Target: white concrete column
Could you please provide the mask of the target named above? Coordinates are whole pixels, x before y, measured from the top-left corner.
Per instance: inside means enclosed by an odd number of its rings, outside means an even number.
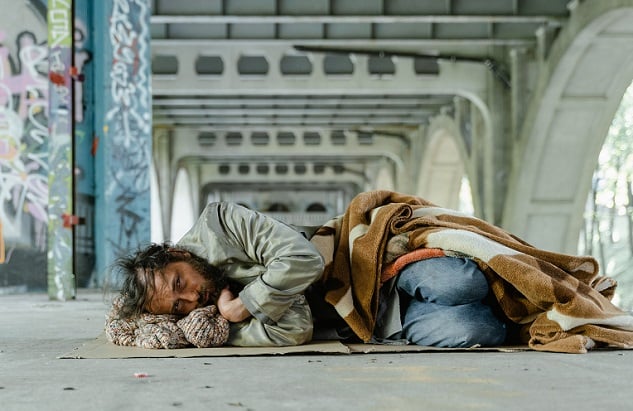
[[[164,235],[167,240],[170,236],[170,225],[172,208],[173,176],[170,163],[171,147],[171,136],[170,130],[163,128],[155,128],[153,131],[154,136],[153,159],[156,171],[158,184],[158,196],[161,207],[161,221]]]
[[[191,195],[192,211],[196,218],[201,212],[204,206],[201,202],[201,189],[202,191],[201,182],[201,166],[197,163],[191,163],[186,167],[189,177],[190,191]]]

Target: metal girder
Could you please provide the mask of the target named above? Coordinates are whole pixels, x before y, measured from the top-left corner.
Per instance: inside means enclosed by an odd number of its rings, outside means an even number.
[[[154,45],[154,55],[173,56],[179,66],[173,75],[157,76],[153,78],[155,124],[165,126],[230,127],[253,126],[296,126],[353,128],[363,126],[417,126],[428,123],[428,119],[446,108],[452,108],[452,94],[481,94],[487,70],[481,63],[449,63],[441,65],[440,73],[433,76],[417,74],[411,58],[393,59],[394,76],[373,76],[368,70],[370,56],[355,56],[353,73],[343,76],[327,75],[323,70],[324,56],[319,54],[303,53],[308,56],[314,69],[307,75],[299,76],[286,75],[276,70],[271,70],[264,75],[248,77],[239,73],[240,57],[251,52],[253,46],[245,46],[244,51],[224,43],[204,52],[219,57],[223,63],[222,74],[213,76],[193,74],[200,51],[195,46],[179,46]],[[288,52],[298,53],[287,48],[292,45],[269,42],[257,51],[271,67],[276,66]],[[170,106],[188,108],[177,111]]]
[[[185,162],[190,166],[216,169],[221,162],[229,168],[225,175],[204,172],[200,182],[234,180],[240,186],[264,184],[268,179],[291,189],[284,181],[299,179],[303,185],[317,185],[326,177],[310,171],[312,166],[323,161],[362,168],[365,174],[387,162],[393,165],[395,179],[410,180],[410,150],[423,144],[412,145],[409,137],[436,116],[454,114],[456,96],[465,98],[484,113],[478,136],[492,146],[491,125],[486,106],[492,88],[491,80],[508,87],[513,81],[506,73],[511,50],[522,50],[529,64],[546,49],[569,17],[568,1],[481,0],[395,1],[303,0],[181,1],[153,0],[152,32],[154,124],[174,130],[172,167]],[[292,174],[264,175],[251,172],[260,163],[285,165],[289,171],[299,161],[309,170],[300,176]],[[338,133],[358,137],[354,132],[377,134],[386,133],[369,144],[361,139],[335,144],[325,134]],[[291,145],[278,140],[278,133],[296,133]],[[319,133],[310,143],[301,139],[303,133]],[[230,142],[226,139],[227,133],[236,134]]]
[[[446,52],[453,50],[458,50],[468,53],[470,48],[471,54],[475,55],[493,46],[530,48],[536,46],[538,40],[536,35],[534,38],[530,37],[484,38],[421,38],[417,39],[407,38],[381,38],[364,39],[356,38],[346,39],[328,38],[324,39],[306,38],[284,39],[254,38],[246,40],[240,39],[214,38],[210,39],[193,37],[189,38],[164,38],[158,37],[153,40],[152,46],[195,46],[207,51],[215,45],[219,46],[230,44],[243,48],[245,46],[255,47],[273,42],[277,44],[298,44],[312,46],[321,46],[325,44],[332,47],[372,47],[376,49],[411,50],[442,50]],[[556,29],[547,26],[548,30]]]
[[[406,117],[390,117],[360,118],[357,116],[337,117],[337,118],[327,116],[320,119],[310,116],[295,118],[288,118],[278,117],[274,118],[266,117],[255,117],[251,116],[244,118],[232,119],[219,116],[212,117],[179,117],[172,119],[156,118],[153,123],[158,126],[168,125],[179,126],[192,126],[196,125],[215,126],[238,126],[242,125],[255,126],[335,126],[350,128],[348,127],[382,125],[408,125],[415,126],[427,123],[428,116]]]
[[[208,158],[216,158],[224,160],[250,158],[254,160],[258,158],[291,158],[296,159],[305,158],[309,159],[330,158],[352,158],[382,156],[402,158],[409,145],[406,139],[399,135],[395,138],[378,130],[358,130],[358,133],[347,133],[351,139],[340,145],[324,138],[316,145],[307,144],[299,138],[293,139],[286,145],[272,138],[268,144],[254,144],[252,140],[244,137],[241,132],[237,140],[228,140],[229,132],[223,131],[217,131],[217,139],[206,146],[202,144],[199,133],[193,128],[183,128],[174,131],[174,137],[178,142],[172,149],[172,161],[177,162],[182,158],[204,156]],[[272,128],[266,131],[273,135],[283,133],[292,133],[300,136],[304,133],[314,131],[306,128]],[[375,138],[366,144],[361,143],[358,135],[364,133],[375,133]]]
[[[200,100],[194,96],[190,98],[160,98],[153,100],[155,124],[186,126],[232,126],[236,127],[253,126],[281,126],[300,125],[326,127],[330,126],[351,127],[376,125],[413,126],[426,123],[428,118],[436,114],[443,108],[452,107],[453,101],[452,97],[409,97],[387,96],[356,97],[352,96],[342,97],[318,96],[285,96],[233,97],[228,99],[223,96],[216,99],[206,97]]]
[[[255,95],[270,94],[273,89],[277,94],[301,96],[308,95],[345,95],[438,94],[443,95],[482,92],[488,70],[483,64],[468,62],[439,62],[439,71],[436,75],[416,72],[414,58],[392,58],[393,74],[386,75],[372,74],[369,69],[370,56],[358,55],[349,58],[350,69],[346,74],[327,73],[326,56],[321,53],[302,53],[292,50],[292,44],[281,44],[270,42],[256,47],[221,44],[211,45],[203,53],[198,45],[185,45],[153,44],[153,56],[171,56],[178,62],[173,74],[153,75],[153,92],[154,96],[167,95],[175,96],[182,95]],[[306,55],[311,63],[311,71],[303,75],[285,75],[278,69],[281,61],[288,53]],[[201,75],[196,68],[196,61],[202,55],[219,57],[223,63],[222,73],[214,75]],[[240,71],[240,60],[246,56],[259,58],[254,64],[261,65],[259,74],[245,74]]]
[[[442,18],[457,16],[489,16],[496,17],[545,16],[549,19],[568,15],[569,0],[534,1],[530,0],[443,0],[419,1],[367,0],[363,2],[356,2],[344,0],[302,0],[280,1],[251,0],[239,1],[193,1],[153,0],[152,9],[155,15],[183,14],[190,15],[215,15],[225,17],[235,16],[272,17],[287,16],[288,20],[297,16],[354,17],[365,18],[377,16],[438,16]]]
[[[280,107],[302,107],[316,104],[321,107],[346,105],[355,107],[378,106],[400,106],[404,108],[417,108],[422,110],[426,107],[442,106],[451,105],[454,97],[437,95],[425,95],[401,97],[392,95],[384,96],[362,96],[362,98],[353,98],[353,96],[319,96],[317,101],[314,97],[273,94],[266,96],[242,96],[236,95],[218,96],[214,98],[196,95],[186,97],[163,94],[154,97],[153,106],[157,108],[188,106],[209,108],[214,107],[248,107],[248,109],[268,108],[272,105]]]
[[[379,24],[387,24],[438,23],[451,23],[455,24],[474,23],[492,24],[496,23],[519,24],[549,24],[557,26],[561,24],[561,18],[548,15],[496,15],[492,14],[450,15],[313,15],[191,15],[165,14],[154,14],[151,18],[151,24],[276,24]]]
[[[299,108],[290,109],[284,108],[257,108],[249,107],[232,109],[188,108],[155,108],[152,113],[158,117],[197,116],[203,116],[210,117],[219,115],[233,117],[256,116],[302,117],[308,115],[311,116],[360,116],[364,117],[369,115],[376,116],[390,116],[394,117],[409,116],[414,116],[417,114],[430,114],[436,112],[433,110],[422,110],[415,108],[393,108],[373,107],[370,113],[366,109],[351,108],[343,106],[342,107],[327,109],[307,107],[303,109]]]

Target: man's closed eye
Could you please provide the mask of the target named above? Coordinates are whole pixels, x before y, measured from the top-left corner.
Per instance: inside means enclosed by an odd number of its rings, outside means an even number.
[[[176,300],[173,305],[172,310],[172,314],[179,315],[180,313],[180,307],[181,305],[180,300]]]

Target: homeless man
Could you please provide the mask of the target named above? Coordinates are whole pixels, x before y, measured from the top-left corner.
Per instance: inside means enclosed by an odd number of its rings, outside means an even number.
[[[509,333],[541,351],[583,352],[597,345],[624,348],[633,347],[633,318],[609,302],[616,282],[598,275],[598,266],[593,258],[564,255],[537,249],[501,229],[476,218],[436,206],[420,198],[388,191],[373,191],[360,194],[353,199],[344,215],[334,218],[315,230],[294,228],[259,213],[231,203],[209,203],[194,226],[175,246],[154,244],[117,263],[125,276],[124,286],[107,319],[106,332],[110,340],[118,344],[171,348],[190,345],[203,346],[227,344],[241,346],[301,345],[315,338],[357,339],[366,342],[397,342],[444,347],[494,346],[504,344]]]

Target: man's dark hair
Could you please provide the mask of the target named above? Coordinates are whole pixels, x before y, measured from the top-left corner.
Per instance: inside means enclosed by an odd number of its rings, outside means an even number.
[[[120,292],[123,297],[123,305],[120,311],[121,318],[130,318],[145,313],[149,298],[154,292],[156,275],[162,275],[163,270],[169,263],[183,261],[190,263],[193,267],[205,277],[213,282],[214,288],[210,301],[215,305],[220,293],[226,284],[224,273],[205,259],[185,249],[173,245],[168,242],[159,244],[155,242],[127,256],[121,257],[114,263],[113,268],[124,276]]]

